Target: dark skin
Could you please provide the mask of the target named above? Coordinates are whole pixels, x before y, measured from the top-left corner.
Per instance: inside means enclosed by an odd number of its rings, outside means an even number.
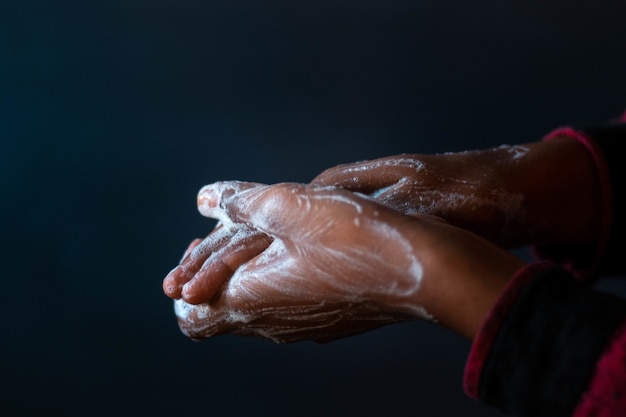
[[[335,167],[323,172],[308,185],[224,182],[207,186],[199,193],[198,206],[204,216],[230,219],[235,225],[217,227],[206,239],[193,241],[180,265],[163,280],[164,292],[176,301],[179,326],[188,336],[199,339],[220,334],[235,333],[268,337],[280,343],[306,339],[326,341],[366,331],[396,321],[430,319],[472,340],[506,283],[525,263],[509,253],[507,249],[532,244],[594,241],[599,235],[599,194],[592,161],[583,146],[569,138],[560,139],[468,152],[434,155],[402,155]]]

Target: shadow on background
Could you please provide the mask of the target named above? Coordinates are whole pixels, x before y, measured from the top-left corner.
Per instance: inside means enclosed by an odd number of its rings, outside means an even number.
[[[626,108],[625,3],[587,0],[566,8],[558,1],[318,1],[314,2],[114,0],[104,2],[24,0],[0,4],[0,163],[3,276],[2,281],[3,335],[0,339],[0,413],[4,416],[107,416],[111,415],[192,416],[495,416],[500,414],[468,399],[462,391],[462,371],[470,343],[427,322],[399,324],[328,344],[276,345],[269,341],[228,336],[193,343],[179,332],[170,301],[161,292],[161,279],[178,261],[189,240],[206,235],[215,224],[196,213],[195,196],[201,185],[217,180],[308,181],[326,168],[342,163],[406,152],[425,153],[461,150],[537,140],[554,128],[568,124],[602,123]]]

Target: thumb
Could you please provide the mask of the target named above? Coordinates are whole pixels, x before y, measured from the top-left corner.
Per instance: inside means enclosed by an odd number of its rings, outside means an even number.
[[[297,197],[306,186],[294,183],[285,183],[273,185],[268,185],[251,182],[231,181],[223,181],[204,186],[198,193],[198,209],[203,216],[218,219],[228,227],[239,227],[246,225],[270,235],[281,236],[285,230],[293,221],[293,211],[297,209]]]
[[[263,186],[263,184],[253,182],[235,181],[221,181],[203,186],[198,193],[197,198],[197,207],[200,214],[206,217],[215,219],[227,227],[233,227],[233,223],[241,223],[232,219],[229,215],[221,206],[221,201],[245,190]]]

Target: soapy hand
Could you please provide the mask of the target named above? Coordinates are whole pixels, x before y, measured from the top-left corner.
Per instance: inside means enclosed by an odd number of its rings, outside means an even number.
[[[448,316],[447,297],[456,309],[469,306],[461,312],[469,320],[484,313],[490,304],[488,300],[499,290],[501,275],[510,276],[521,263],[487,242],[438,218],[426,215],[407,216],[366,196],[335,188],[286,183],[274,185],[234,182],[221,182],[204,187],[199,193],[198,204],[202,215],[220,220],[220,226],[204,240],[192,242],[182,263],[169,274],[163,284],[166,294],[175,299],[175,309],[181,331],[189,337],[197,339],[228,333],[262,336],[278,342],[288,342],[305,339],[324,341],[359,333],[397,321],[424,319],[442,320],[444,325],[457,326]],[[475,283],[490,295],[467,300],[465,291]],[[460,279],[466,282],[451,289],[449,283]],[[469,270],[480,280],[464,279]],[[488,268],[483,266],[483,259],[493,259]],[[474,329],[460,330],[469,335]]]
[[[408,215],[426,213],[443,218],[452,224],[478,234],[502,247],[510,249],[531,245],[546,245],[578,242],[585,243],[596,242],[602,229],[601,197],[594,163],[587,149],[577,141],[566,137],[555,137],[550,140],[453,153],[433,154],[404,154],[333,167],[323,172],[312,181],[313,185],[332,185],[371,196],[381,203]]]
[[[444,218],[453,224],[463,227],[501,244],[508,245],[507,231],[524,219],[523,195],[509,189],[501,170],[510,168],[511,163],[525,155],[528,150],[522,146],[504,147],[478,151],[428,155],[404,154],[337,166],[324,171],[311,182],[315,185],[332,185],[371,196],[383,204],[409,215],[424,213],[435,215]]]
[[[277,341],[289,341],[307,337],[322,340],[362,331],[395,321],[426,317],[426,312],[415,302],[422,278],[422,270],[409,241],[402,234],[404,217],[365,198],[343,190],[292,184],[264,185],[234,182],[225,182],[204,187],[199,194],[199,209],[204,216],[221,219],[221,225],[202,242],[194,241],[186,258],[164,281],[165,292],[176,300],[176,311],[182,331],[193,339],[229,332],[263,335]],[[209,303],[193,305],[195,296],[197,300],[210,299]]]

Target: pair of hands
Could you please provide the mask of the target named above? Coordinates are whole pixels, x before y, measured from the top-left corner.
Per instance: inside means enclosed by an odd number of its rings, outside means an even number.
[[[197,339],[228,333],[262,336],[278,342],[289,342],[306,339],[326,341],[370,330],[393,322],[418,319],[430,319],[472,338],[487,312],[510,276],[524,264],[504,249],[524,243],[538,232],[530,226],[525,189],[516,182],[516,171],[530,155],[543,155],[530,144],[526,147],[502,147],[489,150],[437,155],[401,155],[332,168],[324,172],[308,185],[288,183],[268,185],[230,181],[206,185],[198,195],[198,207],[202,215],[220,220],[218,226],[204,239],[196,239],[190,244],[181,262],[163,281],[164,293],[175,300],[175,310],[181,330],[189,337]]]

